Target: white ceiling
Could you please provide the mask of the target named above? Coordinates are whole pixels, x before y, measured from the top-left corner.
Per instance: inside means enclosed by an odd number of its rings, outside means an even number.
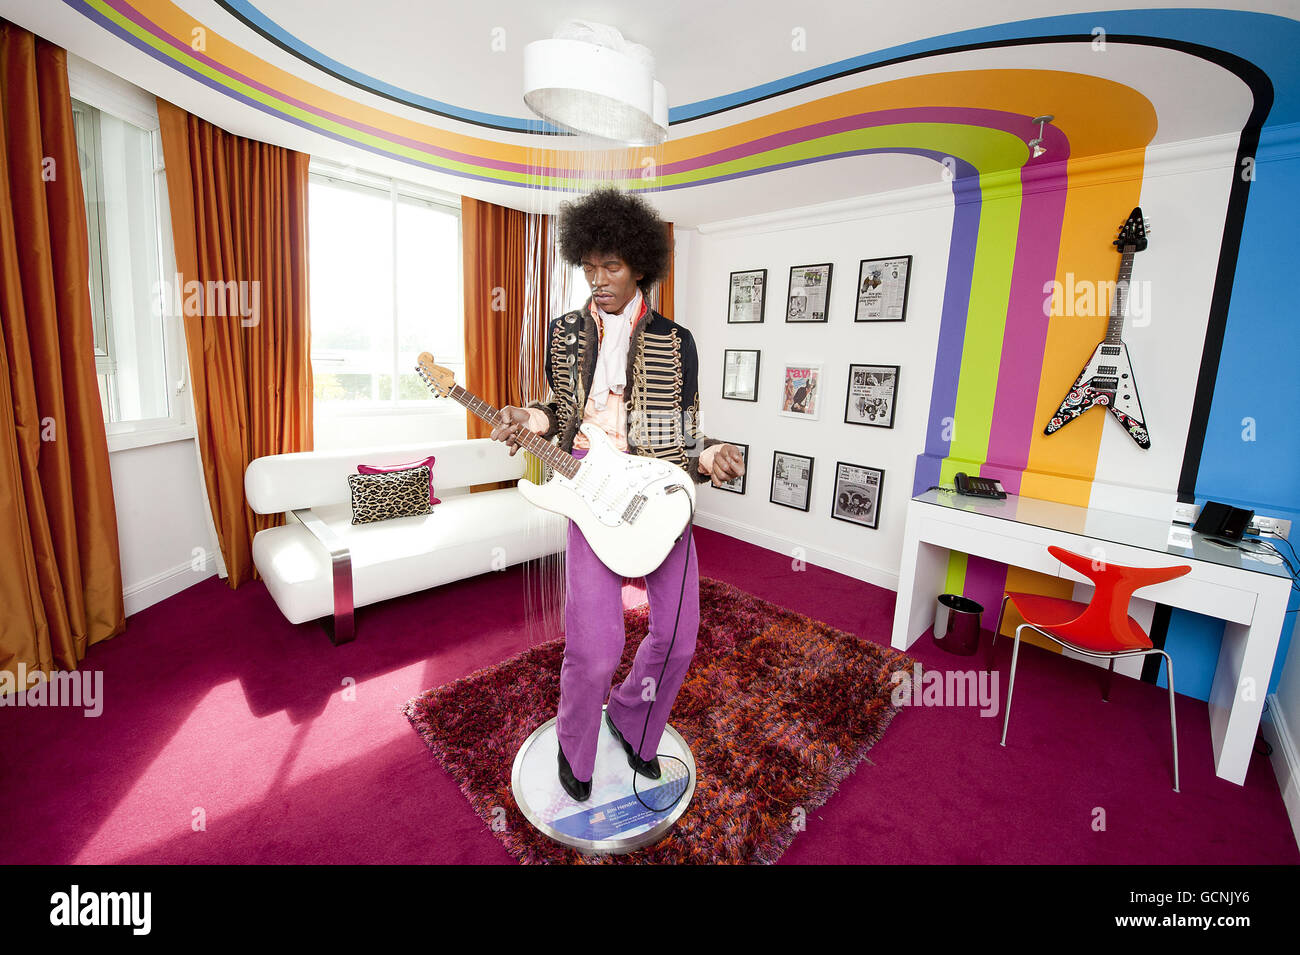
[[[1045,16],[1110,9],[1226,7],[1297,12],[1296,2],[1245,4],[1175,0],[1093,0],[1081,4],[1048,0],[908,0],[900,3],[863,0],[657,0],[554,0],[544,3],[492,0],[454,3],[441,0],[255,0],[257,8],[303,42],[357,70],[420,94],[480,110],[514,116],[528,115],[521,99],[523,45],[547,37],[567,19],[586,19],[617,26],[628,40],[648,46],[655,55],[658,78],[667,86],[673,107],[745,89],[844,59],[941,34]],[[182,0],[181,6],[203,17],[215,7],[209,0]],[[806,50],[792,50],[793,30],[805,30]],[[504,31],[506,50],[495,53],[492,44],[495,30]],[[358,9],[371,29],[357,30]]]
[[[963,3],[916,0],[905,4],[838,0],[752,0],[748,2],[560,0],[542,4],[502,0],[453,3],[441,0],[253,0],[256,8],[302,42],[355,70],[401,88],[463,108],[530,119],[521,97],[523,45],[547,36],[565,19],[584,18],[617,26],[629,40],[650,46],[674,108],[735,92],[848,58],[955,31],[1030,18],[1091,10],[1142,7],[1228,7],[1297,16],[1296,0],[1200,4],[1179,0],[1145,0],[1140,4],[1101,0],[1079,3],[1009,0]],[[1113,45],[1102,55],[1085,44],[1000,47],[919,59],[841,78],[697,120],[674,123],[669,138],[695,135],[841,91],[912,75],[966,69],[1007,68],[1049,70],[1098,75],[1132,87],[1153,102],[1159,121],[1155,144],[1201,139],[1239,130],[1250,107],[1250,94],[1239,80],[1206,61],[1169,50]],[[123,42],[58,0],[0,0],[0,14],[157,95],[240,134],[515,207],[539,207],[538,197],[520,189],[433,173],[351,147],[269,116],[193,82]],[[660,193],[656,201],[664,215],[685,226],[935,182],[936,168],[932,160],[893,155],[842,158],[727,182]],[[427,125],[501,142],[524,143],[538,138],[458,122],[360,90],[280,48],[233,17],[213,0],[173,0],[182,9],[271,64],[348,98]],[[1025,90],[1026,115],[1054,110]],[[791,49],[795,29],[806,31],[806,50]]]

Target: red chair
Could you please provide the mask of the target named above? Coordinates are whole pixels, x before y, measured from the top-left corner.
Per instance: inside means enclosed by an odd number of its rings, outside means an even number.
[[[1060,561],[1093,581],[1096,590],[1088,603],[1033,594],[1007,593],[1004,597],[987,659],[992,667],[993,650],[1009,600],[1026,621],[1016,628],[1005,707],[1001,745],[1005,747],[1021,632],[1030,629],[1065,647],[1085,655],[1109,660],[1102,698],[1108,701],[1115,660],[1126,656],[1157,654],[1164,656],[1168,681],[1175,792],[1179,791],[1178,757],[1172,663],[1168,653],[1155,647],[1143,629],[1127,612],[1131,598],[1138,588],[1168,581],[1189,573],[1192,567],[1186,565],[1158,568],[1141,568],[1122,566],[1083,556],[1055,546],[1048,546],[1049,552]]]

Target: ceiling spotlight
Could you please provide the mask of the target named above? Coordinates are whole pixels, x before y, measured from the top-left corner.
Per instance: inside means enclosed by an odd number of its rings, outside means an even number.
[[[1036,117],[1031,121],[1039,126],[1039,136],[1028,143],[1032,153],[1032,158],[1039,158],[1048,151],[1044,145],[1044,125],[1051,122],[1056,118],[1051,114],[1047,114]]]

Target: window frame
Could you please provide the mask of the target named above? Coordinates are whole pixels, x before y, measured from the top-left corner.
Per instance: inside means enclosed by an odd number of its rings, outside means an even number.
[[[154,166],[154,224],[159,261],[158,268],[164,291],[170,289],[177,273],[164,159],[156,101],[152,95],[123,79],[69,53],[67,63],[70,98],[143,130],[150,136]],[[163,303],[162,329],[165,378],[167,382],[169,414],[165,417],[122,422],[104,421],[109,452],[191,439],[195,439],[187,355],[182,318],[172,311],[174,296],[168,295]],[[113,316],[104,309],[105,335],[111,335]],[[97,225],[87,222],[88,231]]]
[[[397,203],[403,199],[439,207],[455,217],[457,230],[457,299],[456,314],[460,315],[462,348],[460,363],[467,361],[463,346],[464,316],[464,232],[460,196],[407,180],[312,156],[309,165],[309,182],[318,181],[348,188],[359,188],[387,194],[391,212],[392,288],[392,351],[391,358],[392,396],[384,399],[335,401],[313,401],[314,414],[319,417],[334,418],[397,415],[409,415],[413,413],[447,414],[464,410],[451,398],[430,395],[428,399],[400,399],[400,328],[397,255]],[[315,374],[317,358],[313,352],[311,359]]]

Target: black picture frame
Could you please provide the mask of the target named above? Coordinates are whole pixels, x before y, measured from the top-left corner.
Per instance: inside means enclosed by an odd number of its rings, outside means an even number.
[[[883,497],[885,470],[864,465],[837,461],[834,485],[831,501],[831,518],[871,529],[879,529],[880,514]],[[869,512],[869,520],[857,519],[853,514],[854,510],[861,508],[862,504],[853,500],[855,491],[847,486],[842,492],[841,485],[846,479],[844,468],[852,468],[872,473],[876,476],[875,497]]]
[[[855,290],[855,310],[854,321],[863,323],[874,322],[902,322],[906,320],[907,305],[910,292],[910,280],[912,273],[913,255],[905,255],[887,256],[861,260],[858,280]],[[902,301],[899,317],[863,317],[864,304],[863,299],[866,276],[870,267],[880,265],[882,270],[893,266],[899,262],[905,262],[902,280],[903,288]]]
[[[743,495],[746,491],[749,468],[749,455],[750,445],[745,443],[729,441],[727,443],[741,450],[745,471],[739,478],[733,478],[730,482],[714,485],[719,489]],[[739,480],[739,487],[732,486]]]
[[[722,377],[722,398],[729,400],[736,400],[752,402],[757,402],[760,377],[761,361],[761,349],[724,349],[724,365]],[[753,397],[749,398],[736,394],[730,396],[727,392],[727,372],[728,356],[733,353],[753,353],[756,357],[754,365],[753,388]]]
[[[833,263],[819,263],[791,267],[788,280],[785,320],[787,323],[810,324],[826,324],[829,319],[829,306],[831,297],[833,270]],[[796,298],[807,300],[805,296],[795,296],[795,272],[801,270],[816,270],[824,269],[825,280],[824,284],[822,318],[805,318],[801,316],[792,316]],[[799,288],[806,288],[810,286],[800,285]]]
[[[728,299],[727,324],[743,324],[750,325],[763,323],[765,319],[765,307],[766,291],[768,286],[767,277],[767,268],[735,271],[730,273],[728,284]],[[735,291],[735,284],[737,276],[749,276],[752,275],[761,275],[762,290],[758,305],[759,317],[756,321],[734,319]]]
[[[858,363],[851,363],[849,367],[844,416],[845,423],[856,425],[893,429],[895,423],[900,366]],[[882,372],[893,376],[888,399],[860,394],[856,403],[854,394],[857,374],[869,375]],[[887,401],[887,421],[878,421],[877,418],[884,418],[884,410],[879,403]]]
[[[770,482],[769,502],[805,512],[810,511],[811,493],[812,483],[814,475],[815,458],[811,456],[777,450],[773,454],[773,461]],[[807,476],[801,480],[806,482],[804,489],[802,505],[776,500],[775,495],[780,459],[782,455],[807,462]]]

